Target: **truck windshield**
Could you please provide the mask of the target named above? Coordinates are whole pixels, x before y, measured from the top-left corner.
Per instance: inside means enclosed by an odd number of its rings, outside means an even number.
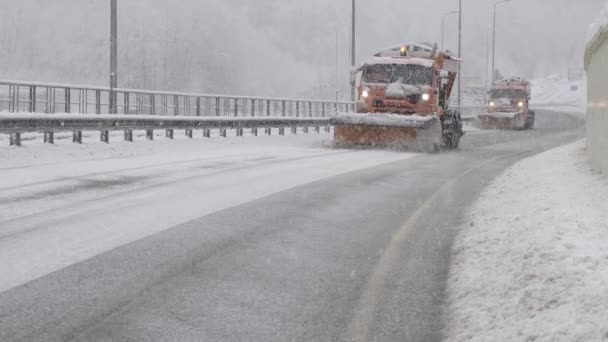
[[[398,83],[414,85],[431,85],[432,83],[433,68],[416,65],[406,65],[400,64],[396,65],[382,64],[377,65],[370,65],[365,68],[363,74],[363,81],[366,83]]]

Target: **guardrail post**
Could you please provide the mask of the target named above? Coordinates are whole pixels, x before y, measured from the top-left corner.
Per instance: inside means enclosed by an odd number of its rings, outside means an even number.
[[[218,97],[216,97],[216,116],[220,116],[220,98]]]
[[[315,127],[315,132],[318,133],[320,133],[320,127],[318,126]]]
[[[176,94],[174,97],[174,116],[178,116],[179,114],[179,98]]]
[[[154,130],[150,129],[149,129],[147,130],[146,131],[146,139],[150,140],[154,140]]]
[[[331,127],[329,126],[325,126],[325,131],[326,133],[330,133],[331,129]]]
[[[255,99],[252,99],[251,102],[251,116],[254,117],[255,115]]]
[[[78,112],[83,114],[87,114],[88,110],[87,106],[88,104],[87,94],[87,90],[83,89],[80,89],[79,92],[79,110]]]
[[[14,112],[13,107],[14,109],[14,86],[10,85],[9,86],[9,112]]]
[[[238,99],[235,98],[234,101],[234,117],[238,117]]]
[[[100,141],[105,143],[109,143],[109,131],[105,130],[102,130],[100,133]]]
[[[174,137],[174,130],[172,129],[167,129],[166,132],[166,138],[171,139],[175,138]]]
[[[196,116],[200,116],[201,114],[201,99],[202,98],[198,97],[196,99]]]
[[[270,100],[267,100],[266,103],[266,116],[270,116],[270,102],[271,104]]]
[[[286,105],[285,101],[282,101],[282,116],[285,117],[286,111]]]
[[[125,114],[129,114],[130,106],[130,102],[129,104],[130,97],[128,92],[124,92],[126,93],[123,93],[124,107],[123,113]]]
[[[299,117],[300,115],[300,102],[298,101],[296,101],[296,117]]]
[[[326,115],[326,104],[324,103],[322,103],[322,116],[325,117]]]
[[[155,115],[156,111],[155,110],[155,96],[156,95],[152,94],[149,99],[150,103],[150,113],[151,115]]]
[[[75,143],[81,144],[82,142],[82,131],[73,131],[72,142]]]
[[[52,132],[45,132],[44,135],[44,143],[53,144],[54,144],[54,133]]]
[[[69,88],[65,88],[65,113],[71,113],[71,89]]]
[[[10,145],[13,146],[21,146],[21,133],[14,133],[10,134]]]
[[[243,128],[237,128],[236,131],[236,135],[239,136],[243,136]]]
[[[298,134],[297,133],[297,127],[292,127],[291,129],[291,133],[294,135]]]
[[[221,128],[220,131],[220,136],[226,138],[227,136],[227,130],[225,128]]]
[[[285,134],[285,130],[284,127],[280,127],[279,130],[279,135],[283,135]]]
[[[312,114],[312,102],[309,102],[309,117],[310,117],[314,116]]]
[[[29,111],[33,113],[36,112],[36,87],[34,86],[30,86],[30,102]]]
[[[309,128],[308,126],[304,126],[303,129],[303,133],[308,134],[309,132]]]
[[[191,129],[186,129],[185,132],[186,137],[190,138],[191,140],[193,137],[193,130]]]
[[[258,136],[258,128],[255,128],[255,127],[251,129],[252,135],[254,136]]]
[[[205,128],[204,130],[203,128],[203,137],[206,138],[210,138],[211,134],[210,135],[211,130],[209,128]]]
[[[96,109],[96,114],[100,114],[101,112],[101,92],[100,90],[96,90],[96,103],[95,101]]]
[[[124,140],[128,142],[133,142],[133,131],[131,130],[125,130],[124,133]]]
[[[272,128],[268,127],[266,128],[265,129],[265,134],[270,136],[272,133]]]

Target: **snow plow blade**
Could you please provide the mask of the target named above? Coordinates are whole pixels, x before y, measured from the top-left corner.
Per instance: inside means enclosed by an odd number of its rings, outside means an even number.
[[[442,127],[439,117],[435,115],[420,116],[416,115],[378,114],[338,113],[331,117],[331,123],[334,127],[334,145],[340,147],[382,147],[416,151],[428,153],[438,151],[441,146],[442,138]]]
[[[495,113],[486,113],[480,114],[475,117],[475,124],[478,128],[486,130],[517,130],[526,128],[526,118],[523,112],[497,112]]]

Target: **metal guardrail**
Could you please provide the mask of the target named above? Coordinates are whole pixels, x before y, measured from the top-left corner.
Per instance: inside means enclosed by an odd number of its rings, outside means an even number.
[[[329,118],[286,118],[278,117],[248,118],[212,117],[208,118],[200,117],[185,117],[125,115],[57,114],[53,115],[43,114],[0,114],[0,134],[10,134],[10,144],[21,146],[21,133],[35,132],[44,133],[44,140],[48,143],[54,143],[54,133],[61,132],[73,132],[73,142],[82,144],[82,131],[100,131],[100,141],[109,143],[109,131],[124,131],[124,140],[133,142],[133,130],[145,130],[147,139],[152,140],[154,136],[154,130],[162,129],[166,131],[166,137],[173,139],[175,129],[184,129],[187,137],[192,138],[194,130],[203,130],[203,137],[210,137],[210,129],[219,129],[221,136],[226,137],[227,129],[236,129],[236,136],[242,136],[245,128],[251,129],[252,135],[258,135],[258,129],[264,128],[267,135],[271,134],[273,128],[278,129],[279,136],[285,134],[285,127],[291,128],[292,133],[296,134],[297,128],[302,127],[305,133],[309,132],[309,127],[314,127],[316,132],[320,132],[321,127],[329,131]]]
[[[117,113],[122,114],[176,116],[257,117],[325,117],[335,110],[348,112],[353,110],[354,104],[350,102],[254,97],[155,91],[117,88],[113,90],[117,100]],[[69,113],[98,114],[111,112],[109,101],[111,89],[107,87],[102,87],[62,84],[0,80],[0,111],[12,112]]]
[[[21,113],[17,115],[0,115],[0,133],[11,134],[11,144],[21,145],[21,133],[32,132],[45,133],[45,142],[53,143],[53,133],[73,131],[75,142],[82,143],[82,131],[100,130],[102,142],[109,142],[109,131],[124,130],[126,140],[133,141],[133,130],[146,130],[148,138],[153,139],[153,129],[165,129],[169,138],[173,138],[173,129],[184,129],[190,138],[194,129],[203,129],[203,136],[210,136],[210,129],[220,129],[220,135],[226,136],[226,129],[236,129],[238,135],[243,135],[243,128],[250,128],[256,136],[258,128],[264,128],[269,135],[274,127],[279,128],[279,134],[284,134],[284,128],[289,127],[295,132],[299,126],[308,131],[308,127],[315,127],[318,132],[323,125],[328,129],[330,124],[328,118],[334,111],[349,112],[354,110],[354,103],[280,98],[270,98],[169,92],[114,88],[117,100],[117,114],[101,115],[109,111],[110,88],[89,86],[0,80],[0,112]],[[463,120],[471,120],[475,114],[484,111],[486,107],[474,106],[452,107],[460,110]],[[57,113],[79,113],[65,116]]]
[[[449,107],[451,108],[459,110],[460,110],[462,120],[468,121],[473,120],[474,117],[478,114],[482,113],[487,112],[487,108],[484,106],[460,106],[462,107],[454,106]]]

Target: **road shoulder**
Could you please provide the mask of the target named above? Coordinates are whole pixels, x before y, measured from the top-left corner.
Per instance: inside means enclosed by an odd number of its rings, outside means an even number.
[[[532,340],[540,341],[551,340],[601,340],[608,337],[608,293],[605,289],[608,271],[608,213],[605,206],[608,201],[608,181],[591,172],[584,154],[584,142],[577,142],[521,161],[502,174],[485,190],[470,210],[453,246],[445,312],[446,327],[444,332],[447,341]]]

